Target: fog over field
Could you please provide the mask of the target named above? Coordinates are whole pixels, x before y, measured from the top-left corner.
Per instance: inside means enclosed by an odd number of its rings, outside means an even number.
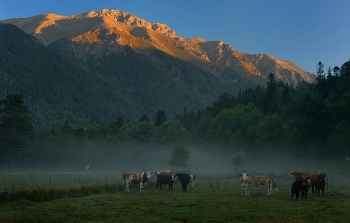
[[[112,145],[103,145],[99,143],[91,143],[85,145],[73,154],[70,160],[65,160],[58,156],[49,156],[49,148],[38,162],[25,167],[18,164],[17,170],[43,171],[78,172],[85,172],[85,165],[92,165],[92,172],[96,173],[101,172],[112,172],[135,171],[139,172],[144,171],[158,171],[164,169],[171,169],[199,176],[217,176],[238,177],[240,173],[245,172],[249,173],[253,176],[256,174],[269,175],[273,175],[277,178],[292,179],[291,171],[313,172],[320,171],[326,172],[330,178],[334,177],[341,178],[350,178],[350,162],[346,161],[346,155],[341,155],[334,157],[323,157],[315,155],[286,154],[273,152],[265,153],[255,151],[245,150],[246,158],[242,165],[238,168],[233,165],[232,159],[239,150],[234,148],[222,147],[215,145],[195,145],[193,144],[185,145],[189,152],[190,158],[187,163],[187,167],[176,167],[168,165],[172,152],[176,145],[163,145],[163,146],[148,144],[143,145],[131,143]],[[61,149],[66,152],[70,151]]]
[[[119,160],[121,160],[120,164],[116,164],[112,169],[107,169],[110,171],[157,171],[163,169],[173,169],[176,171],[180,171],[198,175],[208,175],[237,176],[242,172],[247,172],[253,175],[257,174],[270,175],[287,179],[292,179],[291,171],[296,171],[309,172],[324,171],[330,175],[342,177],[350,177],[350,162],[346,161],[345,156],[331,157],[320,157],[316,155],[301,156],[298,154],[278,154],[273,152],[267,153],[251,154],[247,153],[246,161],[237,169],[233,164],[231,160],[239,150],[230,150],[226,148],[224,149],[217,146],[209,146],[205,149],[203,146],[191,145],[186,145],[186,148],[189,150],[190,158],[187,163],[187,167],[182,167],[176,170],[176,167],[168,165],[173,150],[175,146],[168,146],[156,147],[148,146],[145,148],[140,148],[135,150],[126,158],[121,157]]]

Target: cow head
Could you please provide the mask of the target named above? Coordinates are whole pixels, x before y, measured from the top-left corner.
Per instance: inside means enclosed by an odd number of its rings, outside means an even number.
[[[301,177],[303,176],[299,177],[302,179],[302,185],[304,186],[311,185],[310,177],[309,176]]]
[[[241,173],[240,175],[243,183],[246,183],[247,181],[247,177],[250,175],[247,173]]]
[[[295,171],[290,173],[293,175],[294,179],[294,180],[298,180],[301,175],[301,172],[299,171]]]
[[[146,174],[147,180],[149,180],[153,178],[155,174],[155,172],[151,171],[147,171]]]
[[[321,174],[317,174],[318,181],[323,182],[325,180],[326,174],[320,173]]]

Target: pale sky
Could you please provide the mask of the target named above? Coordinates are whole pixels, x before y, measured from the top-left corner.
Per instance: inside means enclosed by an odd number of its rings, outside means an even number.
[[[325,66],[325,71],[329,67],[340,66],[350,59],[350,0],[344,0],[214,0],[102,0],[0,0],[0,20],[12,18],[23,18],[41,14],[53,13],[66,16],[83,13],[91,10],[98,11],[106,8],[110,9],[126,11],[152,23],[157,22],[166,24],[170,27],[180,36],[186,38],[200,37],[207,40],[216,41],[220,40],[228,44],[235,50],[251,54],[269,54],[279,59],[288,60],[294,63],[306,71],[316,73],[316,65],[320,60]]]

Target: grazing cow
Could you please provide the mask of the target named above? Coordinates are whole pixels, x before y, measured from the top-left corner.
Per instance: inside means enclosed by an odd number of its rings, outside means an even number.
[[[350,161],[350,157],[346,157],[346,161]]]
[[[255,175],[254,178],[254,192],[256,188],[256,187],[260,185],[266,185],[267,188],[266,182],[268,181],[266,180],[271,180],[272,186],[271,190],[273,188],[276,190],[274,191],[278,191],[278,187],[274,181],[272,177],[260,175]],[[258,188],[259,190],[259,187]]]
[[[195,175],[193,174],[190,175],[190,181],[192,182],[192,186],[194,189],[195,183]]]
[[[174,181],[174,177],[175,177],[173,173],[169,174],[170,173],[159,172],[161,173],[157,173],[157,179],[156,188],[158,188],[158,185],[162,191],[162,184],[168,184],[169,186],[169,191],[172,190],[173,185]]]
[[[324,196],[325,182],[325,180],[326,174],[320,173],[318,175],[317,173],[317,178],[316,189],[317,195],[320,196],[320,191],[322,191],[322,196]]]
[[[249,195],[249,187],[251,183],[251,178],[249,174],[247,173],[241,173],[240,176],[241,176],[240,180],[241,186],[241,192],[242,196],[244,192],[245,195]]]
[[[142,193],[144,188],[147,184],[150,179],[153,178],[154,174],[154,172],[148,171],[146,172],[124,172],[123,175],[123,179],[125,183],[125,191],[128,192],[129,192],[129,183],[138,184],[140,185],[140,193]]]
[[[295,193],[295,197],[296,199],[294,200],[298,200],[300,191],[301,191],[302,183],[302,177],[300,177],[294,181],[291,188],[291,200],[293,200],[293,196]]]
[[[174,176],[177,177],[178,177],[178,179],[181,183],[182,187],[182,191],[187,191],[187,184],[190,182],[191,178],[189,174],[183,173],[178,173]]]
[[[318,183],[318,179],[317,174],[322,174],[326,176],[327,176],[326,173],[318,171],[318,172],[311,173],[305,172],[299,172],[295,171],[290,173],[294,176],[294,180],[298,179],[301,176],[303,178],[309,177],[311,182],[312,192],[313,195],[315,195],[315,188],[316,188]],[[328,186],[328,180],[327,182],[327,188]]]
[[[85,168],[86,171],[91,172],[92,165],[86,165]]]

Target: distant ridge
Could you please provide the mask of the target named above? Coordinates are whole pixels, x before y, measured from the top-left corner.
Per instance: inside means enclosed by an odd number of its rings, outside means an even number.
[[[295,87],[300,81],[315,82],[315,75],[304,71],[294,63],[285,60],[281,60],[266,54],[248,54],[236,51],[229,45],[221,41],[207,41],[201,38],[183,38],[177,35],[175,31],[165,24],[159,23],[151,23],[125,11],[104,9],[99,11],[90,11],[80,14],[65,16],[53,14],[39,15],[27,18],[17,18],[0,21],[3,23],[10,23],[17,26],[26,32],[34,36],[47,45],[63,39],[82,45],[74,50],[96,55],[120,51],[120,46],[127,46],[152,58],[151,51],[156,49],[183,60],[191,62],[197,66],[210,72],[214,75],[220,76],[222,69],[226,67],[231,68],[243,77],[249,79],[257,84],[264,84],[267,80],[267,76],[271,73],[275,74],[276,78]]]

